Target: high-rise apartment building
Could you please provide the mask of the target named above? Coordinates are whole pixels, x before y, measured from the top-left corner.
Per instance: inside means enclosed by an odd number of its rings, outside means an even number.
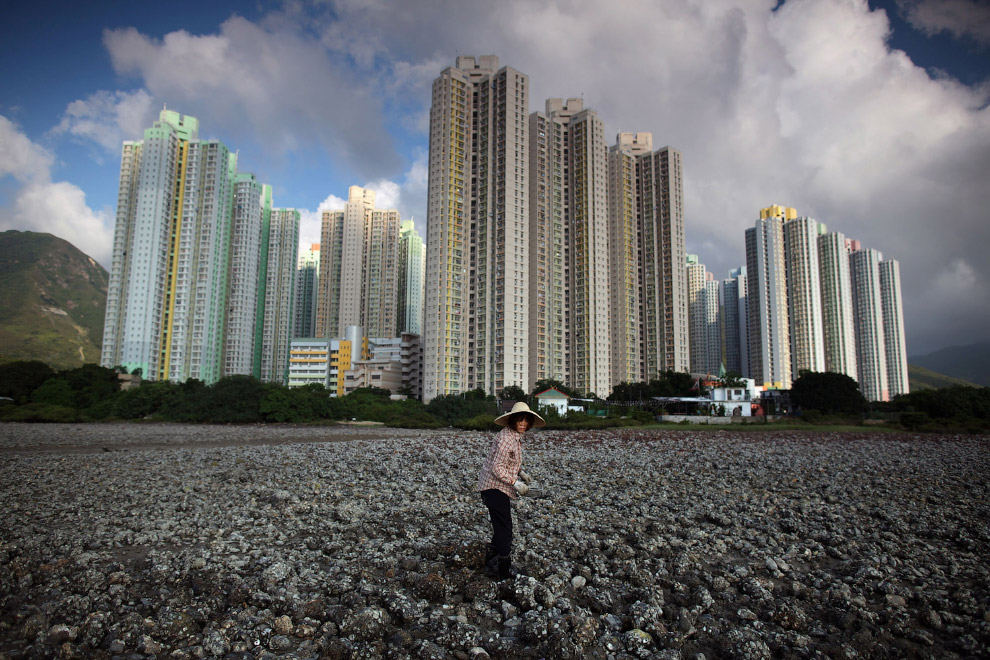
[[[691,373],[704,373],[706,368],[708,346],[705,336],[705,311],[706,307],[705,298],[705,277],[708,272],[704,264],[699,262],[697,254],[689,254],[686,258],[687,287],[689,340],[691,360]]]
[[[873,249],[859,249],[850,254],[850,267],[853,299],[857,353],[858,380],[861,392],[870,401],[889,401],[886,346],[880,276],[881,253]]]
[[[124,143],[101,364],[108,367],[120,365],[141,370],[145,379],[182,381],[194,377],[210,384],[221,376],[223,368],[224,326],[236,156],[222,142],[198,140],[198,120],[164,109],[153,126],[145,131],[143,140]]]
[[[652,152],[652,134],[647,132],[618,134],[616,144],[610,147],[608,158],[609,185],[608,192],[609,214],[609,264],[611,299],[610,311],[612,355],[612,384],[642,382],[645,378],[642,339],[641,298],[640,293],[642,273],[641,260],[639,187],[637,159]]]
[[[400,220],[397,210],[383,210],[375,208],[375,192],[352,185],[344,210],[324,211],[322,218],[320,281],[320,292],[317,310],[316,335],[323,337],[342,337],[347,326],[360,326],[373,336],[391,337],[396,335],[398,323],[399,239]]]
[[[825,353],[825,371],[844,374],[854,379],[858,378],[851,281],[849,267],[849,251],[845,236],[837,231],[819,235],[818,242],[819,263],[821,284],[821,300]]]
[[[397,318],[400,333],[422,334],[423,299],[425,266],[425,253],[423,241],[416,229],[413,220],[401,222],[399,241],[398,310]]]
[[[271,187],[266,185],[263,192],[263,208],[261,260],[266,267],[263,280],[259,284],[258,332],[256,342],[255,375],[263,381],[286,385],[288,380],[290,344],[294,319],[296,269],[299,242],[300,212],[294,209],[271,208]]]
[[[319,298],[319,282],[320,244],[311,244],[309,249],[301,251],[297,265],[295,286],[296,296],[292,338],[314,338],[316,334],[317,303]]]
[[[749,369],[747,375],[759,385],[769,388],[790,389],[792,370],[784,240],[784,223],[797,217],[795,209],[775,205],[762,209],[755,226],[746,230],[746,247],[748,282],[748,299]]]
[[[704,264],[700,263],[697,255],[688,254],[686,258],[686,272],[690,342],[691,372],[698,374],[718,374],[723,366],[722,343],[719,298],[719,283],[715,281],[712,273],[708,272]]]
[[[539,379],[561,377],[560,360],[567,360],[568,381],[580,392],[610,392],[612,383],[609,309],[608,164],[603,122],[593,110],[584,107],[580,98],[546,100],[546,113],[533,113],[530,117],[530,245],[531,256],[528,275],[530,318],[529,361],[530,377],[525,386],[528,390]],[[556,315],[563,312],[567,330],[558,325]],[[566,340],[566,347],[557,343]]]
[[[571,356],[570,351],[570,232],[565,217],[565,208],[569,203],[570,185],[564,174],[569,153],[566,137],[567,127],[560,119],[545,112],[533,112],[529,118],[530,147],[529,151],[530,203],[529,321],[530,325],[528,390],[534,381],[549,379],[570,383]],[[573,100],[568,98],[567,106],[571,107]]]
[[[908,369],[902,307],[899,262],[895,260],[882,260],[879,264],[881,306],[882,304],[888,391],[890,397],[909,393]]]
[[[787,296],[791,350],[791,378],[796,381],[801,371],[825,372],[825,347],[823,325],[818,237],[825,232],[825,226],[812,218],[798,217],[784,221],[783,232],[786,270]]]
[[[529,229],[527,219],[529,206],[528,157],[528,77],[510,67],[499,68],[496,56],[459,56],[454,67],[446,68],[433,83],[431,107],[427,241],[427,269],[424,322],[424,400],[479,387],[493,394],[510,384],[525,387],[529,380],[528,340],[529,336]]]
[[[689,325],[690,369],[692,373],[703,373],[707,370],[706,310],[707,306],[706,301],[705,286],[707,271],[705,265],[699,262],[698,255],[688,254],[686,258],[686,271],[687,293]]]
[[[688,372],[690,364],[686,272],[684,267],[686,256],[684,228],[683,175],[682,154],[669,146],[637,157],[638,222],[640,237],[640,305],[642,360],[644,366],[642,380],[648,381],[665,371]]]
[[[258,290],[261,264],[262,205],[262,186],[252,173],[238,173],[235,178],[229,277],[228,282],[223,375],[253,375]]]
[[[720,316],[722,337],[722,355],[726,371],[744,375],[748,367],[748,354],[749,344],[748,340],[747,275],[746,266],[729,271],[729,278],[722,280],[719,292]]]

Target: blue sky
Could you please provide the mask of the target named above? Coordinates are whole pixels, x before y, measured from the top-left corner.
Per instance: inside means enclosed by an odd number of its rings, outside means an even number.
[[[607,138],[621,131],[652,131],[656,146],[672,145],[684,153],[687,244],[718,278],[744,261],[743,233],[767,204],[786,204],[900,261],[909,355],[990,338],[990,269],[985,250],[990,241],[990,6],[989,0],[696,0],[629,0],[618,4],[590,0],[508,0],[503,3],[442,0],[347,0],[207,3],[40,2],[5,8],[0,56],[0,228],[54,232],[108,266],[122,139],[138,139],[163,106],[200,118],[202,137],[217,137],[239,152],[240,168],[273,185],[276,205],[303,209],[303,242],[318,241],[318,209],[338,205],[351,184],[376,188],[380,206],[395,206],[425,234],[426,158],[430,82],[459,55],[497,54],[502,62],[529,75],[534,111],[549,97],[581,96],[605,121]]]

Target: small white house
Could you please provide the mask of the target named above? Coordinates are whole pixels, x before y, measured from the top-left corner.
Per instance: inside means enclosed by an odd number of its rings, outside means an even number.
[[[710,393],[712,411],[719,405],[724,407],[726,416],[751,416],[752,403],[759,400],[761,388],[756,386],[754,379],[743,379],[744,385],[740,386],[711,388]]]
[[[552,407],[556,409],[558,413],[562,415],[566,414],[570,397],[556,389],[552,388],[536,394],[536,398],[538,406],[545,407]]]

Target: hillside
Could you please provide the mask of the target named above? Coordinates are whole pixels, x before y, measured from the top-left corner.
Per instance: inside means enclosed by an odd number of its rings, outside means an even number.
[[[99,362],[109,274],[103,267],[66,241],[50,234],[10,230],[0,233],[0,362],[35,358],[58,368],[75,367],[87,362]]]
[[[914,364],[908,365],[910,391],[914,392],[926,389],[937,389],[959,385],[979,387],[976,383],[962,379],[951,377]]]
[[[967,345],[948,347],[926,355],[909,357],[908,364],[920,367],[982,386],[990,386],[990,342],[981,342]]]

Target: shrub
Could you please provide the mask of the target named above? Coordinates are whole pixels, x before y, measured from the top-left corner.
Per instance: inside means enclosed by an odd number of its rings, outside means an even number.
[[[453,425],[464,430],[483,431],[497,432],[501,428],[493,423],[494,418],[491,414],[483,413],[470,418],[456,421]]]
[[[55,374],[54,370],[46,364],[37,360],[33,361],[16,361],[0,365],[0,396],[12,397],[17,403],[26,403],[29,399],[31,393]]]
[[[387,426],[395,428],[416,429],[433,429],[441,427],[440,422],[435,418],[427,413],[423,410],[413,411],[406,411],[398,410],[393,412],[387,417],[385,422]]]
[[[0,409],[0,421],[13,422],[73,423],[79,421],[79,413],[75,408],[58,405],[42,403],[30,403],[22,406],[5,406]]]
[[[910,431],[919,431],[931,426],[934,420],[926,413],[922,412],[903,412],[900,417],[900,424],[906,429]]]

